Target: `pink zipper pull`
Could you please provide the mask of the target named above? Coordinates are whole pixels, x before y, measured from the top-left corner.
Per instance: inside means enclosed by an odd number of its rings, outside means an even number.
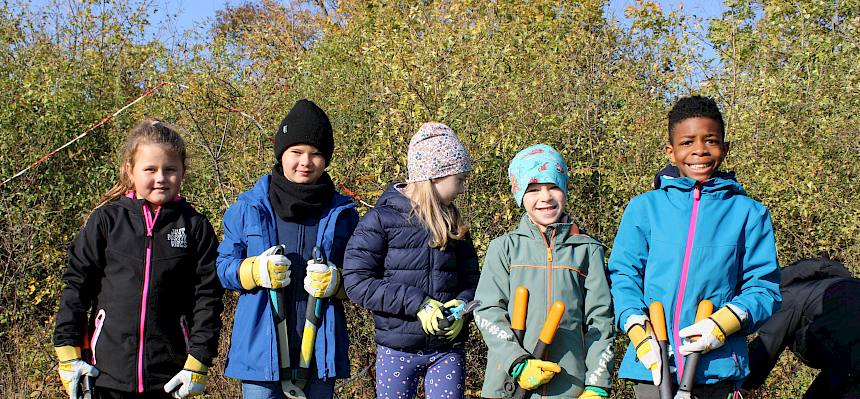
[[[701,183],[696,183],[696,185],[694,187],[694,200],[698,201],[699,199],[700,201],[701,193]]]

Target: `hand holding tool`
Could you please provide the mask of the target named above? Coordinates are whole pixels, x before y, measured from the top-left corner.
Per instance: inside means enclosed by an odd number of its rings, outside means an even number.
[[[662,303],[658,302],[652,302],[649,308],[650,320],[656,337],[660,352],[661,362],[660,368],[661,374],[660,384],[658,386],[660,399],[673,399],[672,388],[672,384],[669,367],[668,350],[668,340],[667,329],[664,310]]]
[[[690,399],[695,379],[696,370],[699,360],[701,354],[697,352],[686,356],[685,366],[678,391],[676,393],[674,399]],[[713,303],[706,299],[699,303],[696,314],[695,321],[698,322],[710,316],[713,311]],[[691,341],[697,339],[696,337],[690,337]]]
[[[549,346],[552,342],[559,325],[565,309],[564,302],[557,301],[551,306],[550,311],[544,324],[537,342],[531,354],[536,359],[542,360],[546,355]],[[527,395],[528,391],[519,385],[513,395],[513,399],[523,399]]]

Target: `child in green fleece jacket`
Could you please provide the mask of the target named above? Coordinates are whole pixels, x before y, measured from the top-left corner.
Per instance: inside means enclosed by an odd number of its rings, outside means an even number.
[[[526,210],[517,228],[491,242],[486,255],[476,294],[481,304],[474,312],[476,322],[489,349],[482,396],[492,398],[506,397],[514,385],[511,381],[543,398],[594,398],[607,397],[611,384],[614,330],[609,287],[604,267],[604,245],[581,231],[566,212],[568,176],[566,166],[560,154],[549,145],[538,144],[520,151],[511,162],[508,172],[515,201]],[[529,353],[534,347],[552,304],[560,299],[566,306],[553,342],[549,347],[544,360],[534,359]],[[515,338],[511,325],[514,292],[519,285],[529,289],[525,335],[522,344]]]

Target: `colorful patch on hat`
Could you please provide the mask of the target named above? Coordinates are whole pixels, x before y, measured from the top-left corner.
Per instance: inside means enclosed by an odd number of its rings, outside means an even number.
[[[511,183],[511,191],[518,206],[522,206],[522,199],[527,188],[514,183],[525,181],[532,183],[550,183],[559,187],[567,196],[569,179],[564,161],[560,153],[550,146],[545,144],[537,144],[529,147],[518,152],[509,165],[508,172]],[[556,167],[550,167],[551,163]]]

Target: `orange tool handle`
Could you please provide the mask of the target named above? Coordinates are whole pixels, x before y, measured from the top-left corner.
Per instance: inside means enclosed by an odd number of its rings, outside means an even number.
[[[704,299],[698,304],[695,320],[697,322],[702,320],[710,316],[713,312],[714,305],[710,300]]]
[[[529,293],[527,288],[519,285],[516,289],[514,299],[514,306],[511,327],[515,330],[525,330],[525,326]]]
[[[654,333],[658,341],[668,341],[667,330],[664,309],[662,303],[654,301],[649,307],[650,319]]]
[[[538,339],[548,345],[552,343],[556,332],[565,309],[564,303],[560,301],[556,301],[551,307],[550,311],[544,324]]]

